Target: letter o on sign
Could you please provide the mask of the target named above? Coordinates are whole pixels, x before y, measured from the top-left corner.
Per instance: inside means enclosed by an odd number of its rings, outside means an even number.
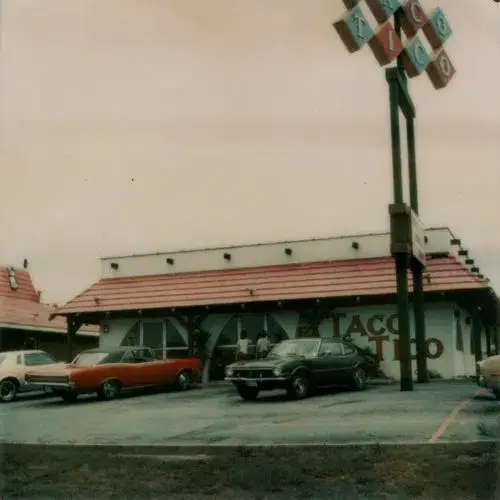
[[[430,338],[426,340],[426,345],[427,355],[428,359],[437,359],[441,357],[444,351],[444,345],[439,339],[435,338]]]

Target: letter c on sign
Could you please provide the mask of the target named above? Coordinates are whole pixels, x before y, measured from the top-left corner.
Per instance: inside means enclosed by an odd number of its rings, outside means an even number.
[[[426,51],[424,47],[421,43],[417,43],[414,47],[414,55],[416,60],[420,65],[424,65],[426,61],[425,54],[426,56]]]
[[[436,338],[430,338],[426,340],[427,356],[428,359],[437,359],[441,357],[443,355],[444,349],[443,343],[438,339]],[[435,346],[432,350],[433,352],[432,353],[430,348],[431,344]]]
[[[424,19],[424,13],[420,5],[414,0],[412,0],[411,3],[410,7],[410,11],[414,21],[418,24],[422,22]]]

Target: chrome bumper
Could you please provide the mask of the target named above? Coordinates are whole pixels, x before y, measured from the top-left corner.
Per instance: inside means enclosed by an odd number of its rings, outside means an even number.
[[[32,387],[39,387],[45,389],[59,390],[68,391],[72,391],[76,388],[74,382],[51,382],[51,383],[39,381],[28,382]]]
[[[225,377],[224,381],[237,382],[269,382],[280,381],[282,382],[288,380],[288,378],[283,376],[278,377]]]

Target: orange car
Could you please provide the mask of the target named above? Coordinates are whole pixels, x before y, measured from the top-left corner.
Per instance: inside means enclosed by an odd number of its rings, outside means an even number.
[[[68,402],[72,402],[76,400],[79,394],[97,393],[101,399],[109,400],[115,398],[122,390],[142,388],[153,386],[167,386],[173,384],[180,390],[186,390],[190,388],[192,382],[199,380],[202,370],[201,360],[195,357],[161,360],[155,359],[153,352],[150,348],[138,346],[107,349],[101,348],[90,349],[78,354],[71,363],[57,366],[48,366],[29,371],[26,375],[26,379],[30,384],[48,389]]]

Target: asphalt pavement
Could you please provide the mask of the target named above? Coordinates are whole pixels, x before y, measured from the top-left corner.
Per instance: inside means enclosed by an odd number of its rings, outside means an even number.
[[[262,396],[255,402],[242,402],[231,386],[221,385],[206,389],[194,389],[184,393],[168,392],[127,396],[108,402],[99,401],[92,397],[83,397],[73,404],[67,404],[56,398],[24,397],[18,401],[0,406],[0,441],[18,443],[108,445],[169,445],[173,446],[200,445],[336,444],[385,443],[412,443],[481,440],[491,439],[481,429],[490,426],[500,427],[500,403],[469,381],[440,381],[416,386],[413,392],[401,392],[397,384],[371,387],[361,392],[332,391],[299,401],[289,401],[279,392]]]

